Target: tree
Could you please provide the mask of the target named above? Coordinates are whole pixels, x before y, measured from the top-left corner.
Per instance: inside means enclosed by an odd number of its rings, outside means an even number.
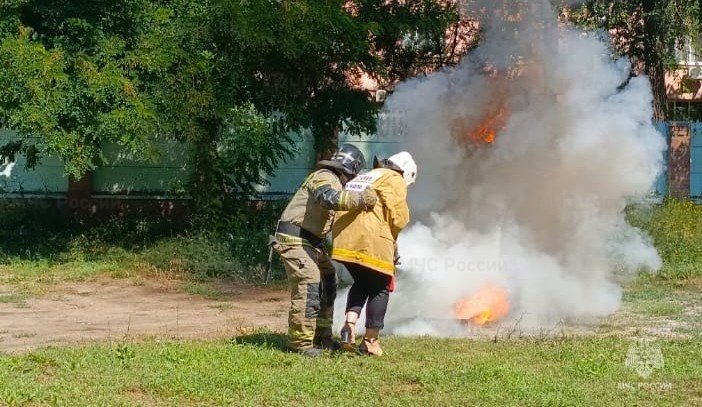
[[[347,2],[353,5],[352,12],[361,20],[367,22],[371,30],[370,52],[377,57],[374,64],[369,71],[374,77],[388,86],[411,77],[431,73],[443,67],[457,64],[468,47],[477,45],[478,33],[477,27],[469,21],[459,18],[456,1],[419,0],[407,1],[390,1],[382,2],[370,0],[361,0],[353,2]]]
[[[287,156],[288,133],[308,129],[313,133],[318,150],[327,148],[340,127],[354,133],[374,131],[378,104],[350,78],[356,72],[366,72],[388,83],[436,69],[452,60],[442,55],[447,28],[458,21],[453,4],[422,0],[387,2],[332,0],[170,0],[85,0],[61,2],[46,0],[13,0],[0,13],[0,86],[0,117],[21,136],[21,142],[5,146],[3,154],[24,153],[38,159],[44,154],[55,154],[65,161],[67,172],[76,177],[105,162],[99,146],[106,141],[115,142],[136,156],[147,159],[154,153],[150,147],[154,138],[174,138],[192,146],[190,165],[192,177],[188,190],[204,219],[217,219],[225,207],[249,197],[260,182]]]
[[[610,32],[613,38],[613,47],[616,52],[628,56],[632,61],[634,68],[632,75],[643,72],[650,78],[654,96],[653,106],[655,119],[664,120],[667,114],[666,107],[665,71],[676,66],[675,51],[690,38],[698,38],[701,26],[702,4],[698,0],[588,0],[580,7],[573,10],[570,14],[571,20],[587,28],[603,28]]]
[[[121,34],[131,30],[132,21],[122,16],[130,14],[128,8],[139,6],[134,2],[127,1],[105,2],[56,2],[38,1],[32,5],[28,1],[15,0],[3,9],[1,15],[0,64],[0,121],[17,131],[23,139],[3,147],[2,155],[12,157],[17,153],[26,154],[30,166],[35,165],[42,155],[54,154],[63,160],[68,174],[77,177],[101,163],[100,143],[110,141],[130,146],[132,151],[144,158],[149,157],[148,136],[157,132],[157,120],[149,98],[137,91],[139,84],[138,79],[131,76],[122,58],[129,46],[129,38]]]

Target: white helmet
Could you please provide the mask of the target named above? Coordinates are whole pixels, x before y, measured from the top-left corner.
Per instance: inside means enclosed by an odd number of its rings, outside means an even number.
[[[407,186],[411,185],[415,182],[417,174],[417,166],[415,162],[410,153],[404,151],[391,156],[387,159],[388,163],[392,164],[400,170],[402,171],[403,177],[405,181]]]

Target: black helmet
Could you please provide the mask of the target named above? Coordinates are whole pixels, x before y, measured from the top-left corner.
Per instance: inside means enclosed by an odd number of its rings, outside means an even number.
[[[363,153],[356,147],[350,144],[343,144],[332,156],[329,160],[323,160],[319,162],[319,165],[323,167],[331,167],[340,170],[350,177],[354,177],[365,167],[366,163]]]

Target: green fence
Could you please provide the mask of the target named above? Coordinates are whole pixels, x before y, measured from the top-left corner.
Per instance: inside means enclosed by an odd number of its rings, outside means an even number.
[[[108,165],[94,169],[92,177],[92,190],[94,196],[131,196],[152,197],[173,195],[183,191],[189,175],[188,158],[190,152],[188,145],[174,141],[160,141],[155,143],[156,156],[150,161],[137,160],[127,154],[116,144],[105,144],[103,149]],[[63,175],[63,166],[59,160],[49,157],[45,158],[33,169],[26,168],[26,161],[18,155],[16,162],[0,165],[0,196],[7,197],[35,196],[58,197],[65,196],[68,190],[68,178]],[[290,195],[296,189],[315,164],[314,142],[310,133],[304,133],[293,136],[294,141],[291,146],[292,157],[279,167],[274,176],[268,178],[268,184],[258,186],[257,190],[264,198]],[[16,139],[14,133],[8,130],[0,130],[0,145],[4,145]],[[374,143],[370,137],[357,138],[353,141],[359,142],[365,150],[372,151]]]
[[[105,156],[110,164],[98,168],[93,172],[92,189],[94,196],[116,197],[127,196],[152,197],[166,197],[183,191],[189,172],[188,163],[189,149],[187,145],[173,141],[162,141],[155,144],[157,155],[154,160],[148,162],[136,160],[124,153],[117,145],[110,144],[103,146]],[[59,160],[45,157],[35,169],[27,169],[23,158],[18,156],[17,162],[0,164],[0,196],[9,197],[34,196],[59,197],[65,196],[68,190],[68,179],[63,174],[63,166]],[[295,136],[292,146],[293,156],[277,170],[274,176],[268,178],[268,185],[259,185],[257,190],[263,198],[273,198],[292,194],[315,164],[314,142],[310,133],[306,132]],[[354,136],[342,133],[339,138],[339,143],[350,142],[359,147],[364,153],[370,167],[374,155],[386,156],[397,152],[398,144],[396,140],[375,135]],[[0,130],[0,146],[14,140],[14,134],[8,130]],[[666,193],[665,173],[656,182],[657,193],[662,195]],[[702,182],[692,182],[693,195],[702,191]],[[665,123],[659,123],[662,136],[666,134]],[[696,130],[694,140],[702,139]],[[698,151],[694,149],[693,157],[701,156]],[[695,170],[698,166],[693,168],[693,176],[698,175]]]
[[[50,157],[45,158],[33,169],[27,168],[25,158],[18,155],[15,162],[5,162],[0,164],[0,193],[4,196],[23,196],[30,195],[53,196],[64,196],[68,190],[68,179],[63,175],[64,167],[60,160]],[[0,147],[16,139],[15,134],[8,130],[0,129]]]
[[[92,182],[93,193],[97,195],[133,195],[152,196],[173,194],[182,192],[188,179],[188,170],[187,166],[189,151],[188,146],[176,141],[160,141],[153,143],[157,154],[152,161],[145,161],[137,160],[126,154],[117,144],[109,144],[103,145],[103,151],[109,165],[98,167],[93,171]]]

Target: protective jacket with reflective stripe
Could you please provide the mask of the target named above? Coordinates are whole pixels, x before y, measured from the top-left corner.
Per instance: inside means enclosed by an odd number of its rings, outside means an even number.
[[[378,201],[372,211],[354,212],[337,212],[332,230],[333,240],[332,256],[333,260],[355,263],[388,275],[393,275],[395,271],[394,259],[395,251],[395,242],[400,231],[408,224],[410,216],[409,209],[406,201],[407,191],[406,184],[401,174],[394,170],[386,168],[378,168],[356,177],[345,186],[347,190],[360,191],[369,187],[374,189],[378,196]]]
[[[350,196],[358,192],[343,190],[341,180],[334,172],[326,168],[322,168],[311,173],[296,192],[281,216],[280,220],[291,223],[311,233],[323,240],[330,230],[336,210],[359,210],[363,208],[363,200]],[[304,244],[306,240],[278,233],[277,239],[280,243],[289,244]]]

